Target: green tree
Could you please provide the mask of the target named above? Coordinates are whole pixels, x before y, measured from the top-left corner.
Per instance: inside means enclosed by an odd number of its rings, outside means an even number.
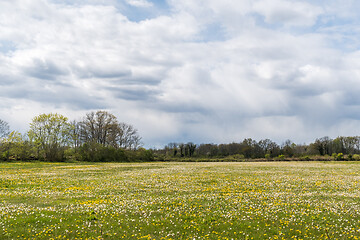
[[[332,149],[334,146],[334,141],[333,141],[328,137],[326,136],[319,139],[316,139],[312,146],[315,150],[317,150],[320,155],[331,155],[332,151]]]
[[[33,119],[30,125],[30,129],[28,133],[30,140],[35,144],[38,149],[38,157],[50,161],[60,161],[64,159],[64,151],[66,146],[70,145],[73,139],[72,135],[73,125],[68,122],[68,118],[58,114],[49,113],[51,114],[42,114],[34,118]]]
[[[33,158],[34,157],[33,150],[34,150],[32,145],[31,145],[26,137],[26,135],[22,135],[22,134],[16,131],[11,131],[13,132],[9,133],[7,137],[2,140],[1,150],[2,154],[2,159],[7,160],[29,160]]]
[[[195,144],[191,142],[190,142],[186,144],[185,149],[187,149],[188,156],[191,157],[194,155],[196,148],[196,144]]]
[[[269,157],[275,157],[279,155],[280,153],[280,148],[278,144],[269,139],[264,139],[259,141],[258,145],[261,151],[262,156],[268,157],[264,156],[268,154]]]
[[[292,141],[288,139],[288,140],[285,141],[282,146],[282,153],[286,156],[288,157],[292,157],[294,154],[294,150],[296,146],[296,144],[291,142]]]

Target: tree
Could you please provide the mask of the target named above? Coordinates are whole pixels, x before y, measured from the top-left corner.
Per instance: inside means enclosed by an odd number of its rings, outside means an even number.
[[[175,143],[168,143],[166,147],[165,145],[165,151],[166,155],[170,155],[171,156],[176,157],[178,150],[177,146],[178,144],[174,142]]]
[[[0,119],[0,138],[2,138],[7,137],[10,132],[10,128],[8,123],[5,121]]]
[[[79,132],[81,143],[98,143],[104,146],[116,145],[116,137],[118,129],[118,122],[115,116],[109,112],[103,111],[99,111],[95,112],[90,112],[84,117],[83,121],[79,122],[80,134]]]
[[[258,145],[261,150],[263,156],[267,155],[268,154],[272,157],[276,156],[275,154],[274,156],[272,151],[273,151],[275,145],[277,148],[277,144],[269,139],[263,139],[265,140],[260,140],[258,144]]]
[[[215,144],[201,144],[197,147],[196,151],[199,156],[203,156],[212,157],[217,155],[218,153],[218,146]]]
[[[117,125],[116,141],[118,147],[126,149],[135,150],[139,148],[142,144],[141,142],[141,138],[138,133],[138,130],[133,127],[132,125],[128,124],[122,122]]]
[[[247,158],[251,158],[252,157],[254,148],[257,146],[257,142],[256,141],[251,139],[252,138],[247,138],[246,140],[245,138],[241,144],[242,144],[242,149],[241,153]]]
[[[318,151],[320,155],[331,155],[331,154],[333,150],[332,148],[334,147],[334,141],[333,141],[328,137],[326,136],[319,139],[316,139],[315,141],[312,145],[313,148]]]
[[[68,118],[58,114],[49,113],[51,114],[42,114],[34,118],[33,119],[30,125],[30,130],[28,133],[30,140],[37,146],[38,150],[38,156],[47,160],[56,161],[63,160],[64,156],[64,147],[69,145],[72,141],[72,135],[73,125],[68,122]]]
[[[96,143],[106,147],[112,146],[111,147],[127,149],[132,150],[136,150],[142,145],[141,138],[138,133],[138,130],[131,125],[123,122],[119,123],[116,117],[112,114],[106,111],[98,111],[96,112],[91,112],[87,114],[82,121],[78,123],[79,127],[79,136],[81,144],[88,143]]]
[[[11,131],[6,138],[4,138],[1,146],[2,158],[5,160],[26,160],[30,159],[33,155],[33,149],[31,145],[27,139],[26,136],[16,131]]]
[[[294,154],[294,149],[296,146],[296,144],[291,142],[292,141],[288,139],[288,140],[285,141],[282,146],[282,151],[284,155],[288,157],[292,157]]]
[[[356,146],[357,139],[355,138],[357,137],[352,137],[348,136],[350,137],[342,137],[343,144],[344,148],[344,152],[342,153],[350,154],[354,154]]]
[[[184,143],[180,143],[178,144],[180,151],[180,157],[184,157],[184,155],[183,151],[185,147],[185,144]]]
[[[196,144],[195,144],[191,142],[190,142],[186,144],[185,149],[187,149],[186,153],[187,152],[189,154],[186,154],[190,157],[192,157],[194,155],[196,148]]]

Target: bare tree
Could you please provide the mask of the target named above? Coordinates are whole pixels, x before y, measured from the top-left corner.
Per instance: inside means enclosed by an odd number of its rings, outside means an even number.
[[[95,143],[100,144],[104,146],[112,146],[118,148],[130,149],[135,150],[142,146],[141,138],[138,133],[138,130],[133,127],[132,125],[124,123],[123,122],[119,123],[116,117],[112,114],[105,111],[89,112],[80,123],[79,121],[79,136],[81,143]]]
[[[118,127],[117,132],[116,142],[118,147],[126,149],[131,149],[135,150],[141,146],[142,145],[141,138],[138,133],[138,130],[133,127],[132,125],[121,122],[116,126]]]
[[[87,113],[83,120],[79,123],[80,131],[79,136],[82,143],[89,142],[98,143],[105,146],[114,145],[116,140],[117,128],[118,123],[116,117],[112,114],[108,112],[104,111],[99,111],[95,112]]]
[[[171,155],[175,157],[177,155],[178,149],[178,144],[174,142],[173,143],[169,143],[166,147],[166,151],[167,149],[166,153]]]
[[[3,120],[0,119],[0,138],[3,138],[8,136],[10,132],[10,128],[8,123]]]
[[[78,147],[80,147],[81,143],[80,135],[81,131],[81,127],[80,123],[74,120],[69,123],[73,126],[71,133],[71,135],[73,142],[72,140],[74,150],[77,151]]]

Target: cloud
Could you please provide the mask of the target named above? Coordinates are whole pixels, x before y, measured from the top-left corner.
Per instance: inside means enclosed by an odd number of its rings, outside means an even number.
[[[272,24],[279,24],[287,26],[311,26],[315,24],[319,15],[323,12],[322,8],[312,4],[302,1],[276,0],[259,0],[254,5],[254,10],[258,13],[265,17],[265,22]]]
[[[53,61],[49,60],[47,60],[33,59],[33,63],[29,67],[25,68],[24,69],[25,74],[35,78],[47,80],[54,80],[58,77],[60,77],[69,74],[69,72],[65,69],[61,68],[61,66],[57,66]]]
[[[113,112],[123,121],[133,123],[140,131],[147,146],[160,146],[170,141],[219,142],[241,141],[244,137],[269,138],[279,141],[289,138],[299,142],[310,141],[323,135],[339,135],[351,133],[346,123],[355,126],[358,118],[357,111],[360,105],[358,83],[360,76],[360,59],[357,22],[358,18],[353,9],[357,3],[348,1],[345,7],[335,0],[327,2],[271,0],[243,1],[167,1],[167,9],[155,2],[139,1],[127,2],[140,8],[147,7],[158,14],[149,15],[118,1],[41,1],[1,1],[0,6],[1,21],[0,30],[1,112],[0,119],[8,114],[13,126],[25,129],[32,114],[58,111],[75,119],[79,118],[87,111],[103,109]],[[136,14],[141,20],[133,20],[128,16]],[[352,135],[360,134],[355,129]],[[20,117],[23,111],[26,117]]]
[[[143,7],[148,8],[146,7],[151,7],[154,5],[150,2],[145,0],[126,0],[127,3],[132,6],[139,7]]]

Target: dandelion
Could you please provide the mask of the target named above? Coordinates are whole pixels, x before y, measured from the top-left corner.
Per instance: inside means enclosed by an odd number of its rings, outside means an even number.
[[[355,163],[208,163],[137,163],[122,164],[114,163],[82,164],[63,163],[0,163],[0,238],[10,239],[164,239],[322,239],[330,237],[334,239],[356,239],[360,232],[360,209],[358,198],[360,194],[359,165]]]

